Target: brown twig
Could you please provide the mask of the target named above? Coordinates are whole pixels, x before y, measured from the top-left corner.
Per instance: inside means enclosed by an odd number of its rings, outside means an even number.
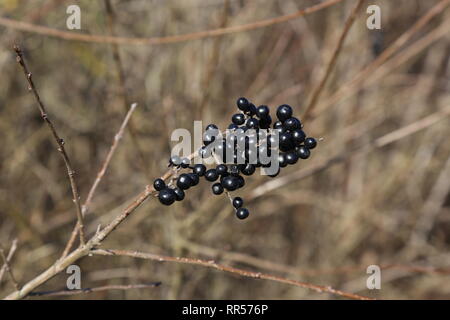
[[[98,173],[96,178],[89,191],[86,199],[82,207],[82,213],[84,217],[87,213],[96,190],[102,179],[107,169],[123,135],[126,127],[137,105],[135,102],[131,106],[114,138],[109,151]],[[62,257],[66,257],[69,252],[73,246],[79,230],[78,225],[77,225],[72,232],[69,240],[63,252]]]
[[[111,44],[114,62],[118,78],[119,95],[123,101],[123,106],[126,113],[131,102],[129,96],[127,89],[126,82],[125,69],[124,69],[119,46],[115,43]],[[137,134],[133,119],[131,119],[128,126],[128,130],[130,134],[131,140],[139,157],[141,168],[149,181],[151,178],[150,174],[148,170],[148,162],[145,156],[141,146],[137,138]],[[115,12],[110,0],[104,0],[107,16],[107,24],[109,32],[111,36],[115,36],[115,32],[116,18]]]
[[[84,245],[80,246],[65,257],[61,258],[39,275],[28,282],[19,290],[17,290],[8,295],[5,299],[12,300],[21,299],[25,297],[36,288],[64,270],[70,265],[89,254],[93,248],[99,246],[104,239],[113,231],[148,198],[156,192],[152,185],[147,185],[143,191],[114,219],[105,227],[102,229],[97,231],[93,237]],[[170,169],[161,177],[163,180],[167,180],[174,174],[174,170]],[[190,159],[196,156],[196,153],[189,156]]]
[[[77,290],[67,290],[69,289],[54,291],[31,292],[28,296],[40,296],[38,297],[47,296],[66,296],[98,292],[102,291],[119,290],[143,289],[157,287],[161,285],[161,282],[153,282],[155,283],[143,284],[117,285],[109,285],[90,288],[81,289]]]
[[[301,276],[314,276],[331,275],[352,273],[361,272],[365,272],[368,264],[362,265],[348,266],[336,268],[337,267],[326,269],[304,269],[295,266],[282,264],[250,255],[245,253],[222,250],[189,241],[183,239],[182,246],[191,252],[208,256],[231,262],[232,263],[240,263],[274,272],[279,272]],[[416,273],[423,273],[441,275],[446,275],[450,274],[450,268],[446,268],[429,266],[410,265],[402,264],[386,264],[379,267],[384,270],[391,269],[396,269]]]
[[[172,262],[195,265],[199,265],[204,267],[216,269],[221,271],[239,275],[245,277],[268,280],[300,287],[316,291],[320,293],[328,293],[345,297],[352,299],[363,300],[374,300],[371,298],[338,290],[328,286],[321,286],[281,277],[263,273],[246,270],[219,264],[212,260],[208,261],[207,260],[179,257],[166,256],[149,253],[144,253],[135,251],[117,250],[106,250],[100,249],[91,251],[93,254],[109,256],[124,256],[162,262]]]
[[[386,49],[372,62],[354,76],[348,83],[343,85],[330,97],[322,104],[320,106],[315,113],[311,113],[309,117],[315,117],[320,113],[327,109],[329,106],[334,105],[339,101],[353,93],[355,93],[362,85],[375,71],[404,46],[407,42],[436,16],[444,11],[445,8],[450,4],[450,0],[442,0],[434,6],[405,32]]]
[[[63,31],[47,27],[2,17],[0,17],[0,25],[10,28],[57,38],[67,40],[71,40],[95,43],[109,43],[133,45],[156,45],[174,43],[220,36],[228,34],[252,30],[286,22],[303,16],[312,13],[319,11],[343,1],[344,0],[329,0],[295,12],[291,14],[276,17],[242,25],[196,32],[187,34],[163,37],[137,38],[117,37],[111,36],[93,35],[71,32]]]
[[[3,247],[0,246],[0,256],[2,257],[4,264],[2,268],[3,269],[4,267],[7,273],[8,273],[13,284],[16,290],[20,290],[20,287],[17,281],[16,280],[11,268],[9,264],[10,260],[10,259],[15,250],[14,246],[16,246],[17,245],[13,243],[13,245],[9,252],[9,253],[13,252],[12,253],[10,258],[10,254],[8,254],[8,257],[5,255]],[[0,281],[3,276],[3,274],[1,274]]]
[[[16,58],[21,67],[28,82],[29,90],[32,91],[37,101],[40,113],[42,118],[49,128],[58,146],[57,150],[59,151],[64,161],[72,190],[73,200],[75,204],[78,222],[77,222],[80,232],[80,243],[85,245],[85,240],[83,219],[78,188],[75,179],[75,172],[72,168],[71,163],[64,146],[65,142],[58,134],[46,111],[46,109],[39,95],[32,78],[32,73],[29,71],[24,59],[22,51],[18,45],[13,45],[17,56]]]
[[[314,90],[311,98],[309,103],[305,109],[304,117],[306,120],[314,109],[322,91],[333,70],[338,58],[341,51],[346,38],[350,30],[356,19],[357,15],[361,8],[365,0],[359,0],[348,17],[345,22],[344,28],[340,36],[331,58],[327,66],[324,74],[322,78],[317,86]]]
[[[14,254],[17,249],[17,245],[18,241],[17,239],[14,239],[12,243],[11,247],[6,258],[6,260],[9,264]],[[0,267],[0,284],[1,282],[6,271],[7,271],[7,266],[5,262],[2,267],[1,269]]]

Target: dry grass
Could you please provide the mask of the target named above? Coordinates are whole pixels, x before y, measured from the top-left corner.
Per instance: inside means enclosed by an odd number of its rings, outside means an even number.
[[[235,98],[244,95],[258,103],[273,106],[288,102],[302,114],[319,86],[323,85],[311,116],[305,124],[308,134],[325,138],[309,160],[284,170],[280,178],[274,179],[253,175],[241,193],[252,213],[248,220],[237,221],[226,197],[213,197],[206,182],[188,193],[187,200],[167,208],[150,198],[104,241],[102,248],[150,252],[159,257],[187,257],[224,266],[326,286],[374,298],[450,298],[450,217],[450,146],[449,142],[450,68],[449,7],[438,9],[429,20],[426,15],[433,6],[450,1],[378,0],[383,16],[383,32],[369,31],[365,26],[365,3],[334,58],[347,18],[358,1],[344,0],[330,7],[268,27],[178,43],[135,46],[77,42],[0,27],[0,143],[0,242],[15,280],[22,286],[59,259],[77,220],[66,169],[49,132],[43,123],[11,48],[14,41],[21,44],[41,96],[70,157],[83,204],[132,101],[139,104],[131,117],[133,130],[126,130],[84,218],[86,239],[112,220],[149,182],[165,172],[172,129],[183,127],[191,130],[194,119],[226,127],[233,112]],[[271,281],[255,280],[194,265],[95,255],[80,260],[83,288],[114,288],[123,290],[91,290],[88,295],[70,295],[63,298],[222,299],[322,299],[336,296]],[[83,33],[132,37],[160,37],[242,25],[291,14],[320,2],[299,0],[231,0],[111,1],[115,14],[113,29],[103,1],[80,1]],[[65,10],[70,1],[0,1],[0,16],[65,30]],[[381,291],[366,289],[366,266],[373,264],[383,266]],[[39,287],[38,291],[64,290],[67,275],[63,272]],[[14,284],[1,262],[0,297],[14,292]],[[19,244],[10,260],[8,253],[15,237]],[[392,48],[376,58],[374,47]],[[223,6],[228,5],[226,20]]]

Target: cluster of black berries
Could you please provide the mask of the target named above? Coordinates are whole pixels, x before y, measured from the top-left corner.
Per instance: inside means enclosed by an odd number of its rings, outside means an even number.
[[[201,177],[212,183],[212,194],[219,195],[226,192],[230,199],[239,219],[246,219],[249,215],[249,210],[243,207],[244,202],[242,198],[229,196],[229,192],[242,188],[245,184],[244,176],[252,176],[258,167],[269,168],[273,164],[267,161],[272,154],[276,155],[275,159],[278,164],[276,172],[272,172],[269,176],[274,177],[278,175],[281,169],[289,164],[294,164],[300,159],[307,159],[310,155],[310,150],[316,147],[317,143],[315,139],[307,136],[303,130],[303,126],[299,119],[293,117],[293,109],[288,105],[279,106],[276,113],[278,120],[272,124],[269,107],[264,105],[257,107],[245,98],[238,98],[237,107],[241,112],[233,115],[227,130],[227,137],[223,137],[215,124],[208,125],[203,136],[203,144],[198,153],[204,159],[213,157],[217,164],[215,168],[208,169],[204,164],[196,164],[191,166],[189,159],[172,156],[169,161],[169,165],[178,171],[189,168],[191,172],[179,174],[176,179],[168,185],[161,179],[155,179],[154,184],[155,190],[159,191],[158,197],[161,203],[168,205],[184,199],[186,190],[198,184]]]

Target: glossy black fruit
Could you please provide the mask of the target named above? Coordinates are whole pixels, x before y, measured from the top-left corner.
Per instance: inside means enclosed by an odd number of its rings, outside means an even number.
[[[244,112],[249,110],[249,102],[246,98],[242,97],[238,99],[236,103],[237,103],[237,107]]]
[[[173,191],[175,195],[176,201],[182,201],[185,197],[185,192],[180,188],[176,188],[174,189],[173,190]]]
[[[284,121],[283,125],[287,130],[292,131],[297,129],[301,129],[301,123],[297,118],[293,117],[291,117]]]
[[[214,183],[212,186],[212,191],[215,195],[219,195],[223,193],[224,189],[222,185],[219,183]]]
[[[246,164],[241,170],[242,174],[247,175],[245,176],[249,176],[252,175],[255,171],[256,169],[254,165],[252,164]]]
[[[298,156],[296,152],[288,152],[286,155],[286,161],[287,163],[293,165],[291,164],[295,164],[298,160]]]
[[[297,129],[291,132],[293,139],[293,141],[296,146],[300,146],[305,140],[306,138],[306,134],[302,131],[304,130]]]
[[[181,167],[184,168],[188,168],[190,165],[190,159],[186,158],[182,158],[181,161]]]
[[[249,212],[248,209],[244,208],[240,208],[236,210],[236,214],[237,218],[242,219],[240,220],[245,219],[249,216]]]
[[[219,164],[216,168],[216,170],[219,175],[223,175],[223,174],[227,173],[228,169],[228,167],[227,166],[223,164]]]
[[[165,205],[170,205],[174,203],[176,199],[176,197],[175,192],[171,189],[168,188],[161,190],[158,195],[158,198],[161,203]]]
[[[260,119],[259,123],[259,127],[262,129],[269,129],[272,122],[272,119],[270,115],[267,116],[267,117]]]
[[[193,182],[190,177],[189,174],[185,173],[184,173],[180,175],[177,180],[177,187],[182,188],[180,189],[186,190],[191,187]]]
[[[244,203],[243,199],[240,197],[237,197],[233,198],[233,199],[232,203],[234,207],[234,208],[238,209],[242,207]]]
[[[210,169],[206,171],[204,177],[205,175],[205,179],[211,182],[216,181],[219,176],[219,175],[216,170],[217,169]]]
[[[279,165],[279,167],[284,168],[282,167],[286,167],[288,163],[287,164],[286,154],[284,153],[280,153],[278,157]]]
[[[159,178],[155,180],[153,184],[155,190],[158,191],[163,190],[166,186],[165,181]]]
[[[252,129],[257,129],[259,125],[259,123],[258,119],[254,118],[249,118],[246,122],[246,124],[247,128]]]
[[[292,117],[292,113],[293,113],[292,109],[290,106],[285,104],[286,105],[283,105],[279,106],[276,113],[278,118],[281,122],[283,122],[289,118]]]
[[[270,112],[269,107],[265,105],[260,105],[256,110],[256,114],[260,119],[267,118],[269,116]]]
[[[301,147],[296,148],[296,152],[299,158],[304,159],[306,159],[310,157],[310,150],[307,148],[303,146],[299,146]]]
[[[279,135],[279,146],[280,150],[285,152],[290,150],[294,148],[293,139],[292,134],[288,132],[284,132]]]
[[[232,120],[233,124],[237,125],[241,125],[245,123],[245,115],[241,113],[237,113],[232,116]]]
[[[217,130],[219,128],[214,124],[209,124],[208,126],[207,124],[205,131],[213,130]]]
[[[239,184],[236,178],[237,177],[229,176],[228,176],[223,178],[222,183],[221,183],[223,187],[229,191],[233,191],[236,190]]]
[[[254,104],[250,103],[249,106],[249,110],[245,113],[248,114],[250,116],[255,116],[256,114],[256,108]]]
[[[304,143],[305,147],[309,149],[313,149],[317,146],[317,142],[314,138],[310,137],[306,138]]]
[[[195,165],[194,165],[193,169],[193,173],[197,174],[199,176],[203,176],[205,174],[206,170],[206,166],[202,164],[197,164]]]
[[[196,186],[199,182],[199,175],[198,175],[194,173],[188,173],[189,177],[191,180],[191,186]]]

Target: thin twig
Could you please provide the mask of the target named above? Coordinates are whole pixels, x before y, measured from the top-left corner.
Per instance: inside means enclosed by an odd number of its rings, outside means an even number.
[[[133,112],[138,105],[134,102],[131,106],[114,138],[109,151],[97,176],[89,191],[86,199],[82,207],[82,213],[84,217],[87,213],[96,190],[102,179],[105,173],[118,146],[120,141],[123,137],[124,131],[130,119]],[[77,236],[79,229],[77,224],[71,234],[71,236],[63,252],[62,257],[67,256],[73,245]]]
[[[330,97],[322,104],[320,106],[315,113],[309,113],[310,117],[314,118],[329,107],[336,104],[339,101],[353,93],[357,92],[364,82],[382,65],[405,45],[412,37],[426,26],[434,17],[443,12],[450,3],[450,0],[442,0],[434,6],[424,15],[418,20],[405,32],[398,38],[372,62],[359,72],[347,83],[343,85]]]
[[[47,113],[46,109],[38,93],[32,78],[32,73],[28,69],[24,59],[22,51],[18,45],[14,45],[14,49],[17,55],[16,59],[22,68],[29,85],[29,90],[32,91],[38,103],[39,110],[42,118],[49,128],[58,146],[57,150],[59,151],[64,161],[72,190],[73,200],[75,205],[78,222],[77,221],[80,231],[80,242],[83,246],[85,243],[84,227],[79,194],[77,185],[75,179],[75,172],[72,168],[71,163],[64,146],[65,144],[64,140],[59,136]]]
[[[163,37],[137,38],[117,37],[111,36],[93,35],[64,31],[12,19],[0,17],[0,25],[17,30],[29,32],[66,40],[71,40],[95,43],[113,43],[121,45],[156,45],[174,43],[220,36],[228,34],[242,32],[271,26],[277,24],[286,22],[303,16],[312,13],[319,11],[343,1],[344,0],[329,0],[295,12],[291,14],[280,16],[242,25],[196,32],[187,34]]]
[[[251,278],[269,280],[309,289],[322,293],[328,293],[358,300],[374,300],[371,298],[351,293],[341,291],[328,286],[321,286],[281,277],[237,268],[219,264],[212,260],[208,261],[207,260],[179,257],[166,256],[149,253],[144,253],[135,251],[117,250],[108,250],[100,249],[91,251],[93,254],[109,256],[124,256],[142,259],[151,260],[162,262],[172,262],[195,265],[199,265],[204,267],[216,269],[221,271],[239,275],[242,276]]]
[[[9,264],[10,259],[15,250],[14,246],[16,246],[17,245],[13,243],[13,245],[9,252],[8,257],[5,255],[3,247],[0,246],[0,256],[1,256],[4,263],[2,270],[4,267],[6,271],[9,275],[14,286],[16,290],[20,290],[20,287],[18,283],[15,278],[11,268]],[[0,281],[3,276],[3,274],[0,275]]]
[[[153,282],[155,283],[143,284],[117,285],[109,285],[90,288],[70,290],[66,289],[65,290],[53,291],[31,292],[28,296],[40,296],[38,297],[47,296],[66,296],[91,293],[101,291],[120,290],[143,289],[157,287],[161,285],[161,282]]]
[[[326,68],[326,70],[322,78],[317,86],[312,93],[312,97],[310,101],[305,110],[304,117],[306,120],[314,109],[322,91],[333,70],[346,38],[350,30],[356,19],[357,15],[361,8],[365,0],[359,0],[355,6],[345,22],[344,28],[340,36],[331,58]]]
[[[104,239],[113,231],[148,198],[152,195],[156,194],[156,192],[152,185],[147,185],[141,193],[114,219],[102,229],[95,233],[95,235],[84,245],[80,246],[65,257],[59,259],[47,269],[24,285],[20,290],[14,291],[4,299],[11,300],[21,299],[25,297],[36,288],[64,270],[70,265],[82,258],[90,254],[91,250],[95,247],[99,246]],[[171,167],[161,178],[164,180],[168,180],[175,172]],[[191,159],[196,156],[198,152],[196,152],[187,157]]]
[[[126,82],[125,69],[123,66],[119,45],[115,43],[111,44],[114,62],[118,78],[119,95],[123,101],[123,106],[126,113],[131,102],[129,96],[127,89]],[[130,134],[131,140],[139,157],[141,168],[149,181],[151,178],[148,167],[148,162],[140,144],[137,137],[136,127],[132,118],[128,126],[128,130]],[[107,25],[111,36],[115,36],[115,32],[116,18],[115,12],[110,0],[104,0],[107,17]]]
[[[6,258],[6,262],[9,263],[12,259],[17,249],[18,240],[16,239],[14,239],[12,243],[11,247]],[[7,270],[7,266],[5,262],[2,267],[1,269],[0,267],[0,284],[2,280],[4,275]]]
[[[280,272],[300,276],[311,276],[334,275],[360,272],[366,270],[368,264],[325,269],[304,269],[295,266],[282,264],[243,253],[217,249],[190,241],[183,239],[181,245],[191,252],[203,255],[233,263],[240,263],[273,272]],[[381,270],[394,269],[403,270],[407,272],[432,274],[441,275],[446,275],[450,274],[450,268],[429,266],[410,265],[402,264],[386,264],[380,266]]]

